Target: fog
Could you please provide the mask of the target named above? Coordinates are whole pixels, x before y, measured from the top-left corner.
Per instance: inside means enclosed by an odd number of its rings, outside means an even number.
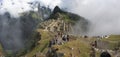
[[[0,0],[0,41],[3,45],[4,49],[9,50],[16,51],[21,48],[23,48],[22,37],[22,30],[19,28],[22,26],[19,19],[20,19],[19,17],[19,13],[25,12],[27,11],[34,10],[31,7],[31,5],[29,3],[36,1],[40,2],[41,6],[45,6],[47,7],[49,6],[52,10],[55,6],[59,5],[58,6],[61,8],[66,11],[70,12],[75,13],[83,17],[88,20],[89,20],[90,24],[89,23],[89,27],[87,27],[88,31],[87,31],[86,35],[105,35],[116,34],[114,35],[119,34],[120,36],[120,5],[119,7],[120,3],[120,0]],[[81,29],[79,25],[79,24],[83,24],[79,22],[74,27],[76,31],[74,33],[80,34],[81,33]],[[34,23],[30,23],[33,22],[35,22],[30,20],[30,22],[28,20],[27,21],[28,23],[32,24]],[[11,14],[9,15],[10,14],[5,15],[5,12],[9,12]],[[33,25],[29,27],[33,28],[35,26]],[[33,30],[31,29],[27,30],[29,31]],[[24,25],[27,26],[27,25],[28,24]],[[11,18],[14,17],[16,18]]]
[[[120,6],[120,1],[118,0],[68,0],[70,1],[66,0],[58,0],[59,3],[58,4],[60,7],[67,11],[72,12],[84,17],[88,20],[89,20],[91,24],[90,23],[89,30],[87,33],[87,35],[108,35],[112,34],[117,35],[115,34],[120,34],[120,14],[119,9],[120,11],[120,7],[119,4]],[[79,24],[81,23],[78,23],[76,27],[74,27],[79,29],[80,27],[78,25]],[[81,32],[81,30],[79,30],[75,33],[80,32]],[[49,1],[49,3],[52,3],[53,1],[50,2],[50,0]],[[41,1],[44,3],[47,1]]]
[[[119,16],[120,14],[119,9],[120,11],[120,7],[119,4],[120,6],[120,1],[118,0],[73,0],[75,1],[71,0],[67,1],[69,0],[63,0],[61,6],[61,7],[66,8],[66,10],[80,15],[84,17],[90,21],[91,23],[90,29],[89,30],[88,35],[100,35],[115,34],[120,34],[120,16]]]
[[[7,11],[4,15],[0,15],[0,42],[5,51],[8,51],[15,52],[22,48],[23,47],[22,38],[21,39],[22,35],[21,32],[22,32],[20,28],[21,26],[19,19],[14,18],[13,19]]]
[[[0,13],[4,14],[7,10],[8,13],[9,11],[11,15],[15,17],[19,17],[19,13],[31,10],[31,8],[29,4],[26,3],[33,0],[1,0],[1,4],[0,7],[1,5]]]
[[[64,9],[64,10],[78,14],[81,16],[85,17],[87,19],[91,22],[91,26],[90,24],[88,35],[100,35],[115,34],[120,34],[120,15],[119,17],[120,13],[119,11],[120,9],[120,1],[118,0],[53,0],[55,1],[51,0],[0,0],[3,4],[4,5],[0,6],[1,7],[0,12],[1,13],[7,11],[8,11],[13,15],[19,15],[17,14],[22,12],[31,10],[30,5],[29,6],[28,2],[39,1],[42,5],[49,6],[52,10],[56,5],[60,6],[60,8]],[[25,8],[23,9],[20,8]]]

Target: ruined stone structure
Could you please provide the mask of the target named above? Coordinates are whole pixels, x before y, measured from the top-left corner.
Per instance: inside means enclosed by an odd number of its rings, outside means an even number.
[[[71,29],[72,28],[71,26],[70,28],[71,24],[67,23],[63,20],[60,18],[59,18],[56,20],[52,19],[44,22],[39,25],[45,30],[43,31],[45,31],[58,32],[59,32],[59,31],[68,33]]]

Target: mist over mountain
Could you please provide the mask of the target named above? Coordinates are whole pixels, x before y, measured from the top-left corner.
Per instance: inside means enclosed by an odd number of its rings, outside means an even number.
[[[22,37],[22,32],[20,27],[21,25],[19,21],[20,19],[15,18],[11,17],[11,16],[7,11],[4,15],[0,15],[0,41],[2,45],[5,50],[12,50],[16,51],[23,47],[23,43],[20,42],[22,42],[21,35]]]
[[[2,46],[4,50],[4,52],[9,53],[7,54],[11,53],[9,54],[14,54],[15,57],[16,55],[16,53],[21,50],[22,51],[27,51],[32,49],[39,39],[40,37],[38,39],[38,35],[36,38],[36,32],[37,34],[36,29],[39,22],[43,21],[44,16],[43,17],[37,12],[33,11],[29,11],[29,12],[20,13],[20,16],[19,17],[15,17],[10,14],[9,12],[5,12],[5,13],[0,15],[0,43]],[[44,14],[44,13],[42,14],[43,16]]]
[[[77,14],[76,14],[69,12],[65,11],[64,9],[60,9],[59,6],[56,6],[53,10],[52,14],[50,15],[49,19],[55,19],[62,18],[58,16],[60,12],[61,15],[65,15],[68,16],[68,17],[74,25],[72,26],[73,28],[72,27],[72,32],[70,32],[71,34],[78,35],[87,35],[89,30],[89,26],[91,25],[90,21],[83,17]],[[63,17],[63,19],[64,19],[64,18]]]
[[[54,0],[56,1],[48,0],[28,0],[24,1],[18,0],[0,0],[0,21],[0,32],[1,30],[0,36],[1,34],[0,38],[2,39],[1,42],[5,40],[1,38],[17,38],[13,35],[15,34],[18,35],[18,38],[23,38],[25,37],[26,38],[30,36],[27,36],[30,35],[37,25],[38,21],[41,22],[47,19],[51,19],[52,18],[56,19],[56,13],[58,12],[63,13],[70,17],[73,21],[79,19],[84,20],[82,21],[79,20],[79,21],[74,24],[77,24],[73,26],[73,30],[75,31],[71,33],[75,34],[80,35],[78,34],[85,35],[103,35],[116,34],[120,34],[119,30],[120,28],[119,26],[120,22],[119,17],[120,19],[119,13],[120,15],[119,11],[120,7],[118,6],[119,2],[120,1],[105,0],[107,1],[99,0],[94,0],[90,1],[86,0],[74,0],[76,1],[68,0],[70,1],[64,0]],[[17,39],[14,41],[20,40],[21,42],[21,39]],[[17,45],[22,45],[22,42],[21,44],[17,43],[19,44]],[[16,28],[15,32],[14,29],[12,28]],[[80,16],[84,16],[82,17],[80,19]],[[23,35],[25,36],[21,37],[21,35]],[[59,7],[55,7],[57,5]],[[8,47],[5,49],[9,49]],[[7,45],[9,44],[7,43],[6,43]],[[10,44],[15,44],[13,43],[12,43]],[[36,19],[38,20],[33,20]],[[10,34],[11,36],[8,35]],[[27,35],[24,34],[29,34]],[[54,6],[55,8],[54,10]],[[9,31],[10,29],[10,33]],[[71,12],[73,13],[70,13]],[[28,26],[29,25],[31,26]],[[6,36],[7,35],[9,36]]]
[[[58,6],[66,11],[70,12],[75,13],[86,18],[86,19],[91,20],[89,21],[93,24],[90,27],[90,31],[87,33],[90,35],[99,35],[114,34],[120,34],[120,32],[118,30],[120,29],[119,26],[120,26],[119,23],[120,23],[119,20],[120,22],[119,18],[120,18],[119,16],[120,12],[119,14],[120,6],[119,8],[120,1],[116,0],[112,1],[114,0],[89,0],[91,1],[87,0],[68,0],[70,1],[66,0],[53,0],[55,1],[49,0],[27,0],[23,1],[19,0],[1,0],[1,5],[3,6],[0,6],[1,9],[0,10],[1,15],[3,12],[7,11],[11,12],[9,13],[13,15],[18,15],[19,17],[18,13],[27,11],[32,10],[31,6],[30,6],[29,2],[40,2],[41,6],[43,6],[51,8],[53,10],[56,5],[58,5]],[[39,10],[37,9],[35,8],[35,10]],[[113,27],[116,26],[116,28]],[[17,7],[18,6],[20,7]]]
[[[119,8],[120,1],[116,0],[73,0],[75,1],[69,0],[70,1],[65,0],[61,0],[62,2],[61,7],[66,8],[66,11],[69,11],[75,13],[84,17],[89,20],[90,20],[91,24],[92,23],[90,27],[89,35],[103,35],[116,34],[120,34],[120,30],[119,32],[120,26],[120,15],[119,17],[120,11],[119,13],[120,7]]]
[[[6,54],[7,53],[12,53],[12,56],[14,57],[19,56],[31,51],[37,44],[40,39],[41,39],[41,35],[36,31],[38,27],[41,28],[39,25],[40,24],[43,22],[45,24],[42,24],[45,30],[46,27],[45,26],[51,25],[47,23],[44,21],[49,22],[54,24],[57,19],[58,23],[60,21],[64,23],[62,26],[64,26],[65,25],[69,27],[63,29],[71,28],[68,33],[74,35],[87,35],[91,36],[110,35],[119,35],[120,33],[120,12],[119,13],[120,7],[118,6],[120,3],[120,1],[114,0],[92,0],[88,1],[90,0],[53,0],[24,0],[26,1],[18,0],[0,0],[0,43],[2,46]],[[51,20],[56,20],[52,22]],[[70,27],[69,25],[70,23]],[[54,27],[53,25],[52,27]]]
[[[30,35],[32,35],[33,34],[37,24],[38,23],[37,20],[33,19],[31,19],[33,18],[29,16],[31,15],[23,16],[19,17],[21,18],[17,18],[11,17],[12,16],[8,13],[10,12],[6,12],[4,15],[0,15],[0,42],[3,48],[6,52],[10,52],[15,53],[20,50],[22,50],[22,49],[27,47],[27,45],[30,45],[28,43],[31,42],[32,39]],[[28,41],[29,39],[29,42]]]
[[[4,49],[7,51],[12,50],[10,51],[15,52],[19,51],[19,50],[27,47],[29,50],[29,47],[28,46],[31,41],[32,40],[33,40],[30,35],[31,35],[35,32],[34,31],[37,27],[38,23],[43,21],[47,19],[57,19],[58,17],[57,18],[57,13],[60,13],[61,15],[64,14],[70,18],[72,22],[77,22],[81,21],[80,23],[81,25],[78,29],[77,27],[77,31],[79,29],[81,29],[81,32],[80,33],[86,32],[88,29],[87,24],[88,26],[88,21],[84,18],[76,14],[75,14],[61,10],[57,5],[53,10],[53,12],[50,11],[52,10],[48,7],[40,6],[39,2],[37,5],[38,11],[34,11],[34,7],[33,10],[26,12],[21,13],[20,12],[19,17],[15,17],[10,14],[10,12],[5,12],[4,14],[0,15],[0,24],[1,22],[0,29],[0,40],[2,41],[0,41]],[[75,31],[71,33],[76,33]],[[76,24],[78,23],[73,23]],[[31,45],[33,44],[32,42]],[[33,5],[32,3],[31,5]],[[15,46],[12,46],[13,45]]]

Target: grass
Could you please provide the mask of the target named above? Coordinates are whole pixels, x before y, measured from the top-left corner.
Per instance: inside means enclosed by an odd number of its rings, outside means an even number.
[[[90,48],[91,48],[89,44],[85,42],[81,41],[84,39],[80,38],[76,40],[73,40],[62,45],[55,45],[54,47],[59,49],[58,52],[63,53],[64,53],[65,56],[63,57],[70,57],[70,54],[72,54],[76,57],[89,57],[90,52]],[[96,56],[98,57],[100,53],[97,52],[96,54],[98,54]],[[72,48],[73,48],[73,49],[72,50]]]
[[[76,38],[78,38],[73,40],[72,40],[63,44],[64,45],[54,45],[53,47],[60,49],[58,51],[58,52],[63,53],[64,53],[65,56],[63,57],[70,57],[70,54],[75,55],[77,57],[89,57],[90,49],[90,45],[84,41],[92,41],[93,39],[88,40],[81,38],[74,37]],[[26,55],[27,57],[31,57],[37,53],[39,52],[44,53],[46,53],[48,49],[47,47],[48,45],[49,40],[54,36],[50,34],[52,33],[50,33],[45,31],[39,30],[37,31],[40,32],[42,36],[42,39],[38,42],[40,42],[40,44],[34,48],[31,52]],[[100,53],[97,53],[97,57],[99,54]],[[73,51],[72,49],[73,47]]]
[[[79,38],[75,37],[76,39],[70,41],[65,43],[62,45],[54,45],[53,47],[60,49],[56,52],[63,53],[64,53],[64,57],[70,57],[70,53],[71,54],[77,57],[89,57],[90,51],[91,46],[90,48],[90,42],[97,40],[94,38],[85,39],[83,38]],[[42,38],[39,42],[40,44],[35,47],[32,51],[27,54],[27,57],[31,57],[37,53],[39,52],[44,53],[46,53],[48,49],[47,47],[48,45],[49,40],[54,36],[49,32],[41,30],[38,30],[38,32],[40,32],[42,36]],[[120,36],[118,35],[111,35],[110,37],[102,40],[102,41],[106,41],[109,42],[109,45],[111,49],[115,48],[117,43],[120,41]],[[96,57],[99,57],[100,56],[100,52],[96,52]]]
[[[0,43],[0,51],[4,50],[2,49],[2,45]]]
[[[3,55],[3,49],[1,43],[0,46],[0,56]]]
[[[70,57],[70,54],[74,55],[72,56],[81,57],[89,57],[90,52],[90,48],[91,48],[89,44],[91,42],[97,40],[95,38],[83,39],[85,38],[80,38],[74,37],[77,39],[73,40],[72,40],[63,44],[64,45],[55,45],[52,47],[60,49],[56,52],[63,53],[64,53],[64,57]],[[54,36],[52,35],[51,34],[51,33],[40,30],[37,31],[40,32],[42,36],[42,39],[40,40],[40,44],[34,48],[31,52],[27,54],[28,57],[32,57],[34,55],[38,52],[45,53],[47,52],[48,48],[47,48],[49,40]],[[110,49],[114,49],[116,46],[116,45],[120,40],[119,36],[120,37],[119,35],[111,35],[110,37],[102,40],[102,41],[106,41],[109,42]],[[96,57],[99,57],[100,56],[100,52],[96,52]]]
[[[62,14],[63,18],[63,20],[67,23],[75,24],[76,21],[75,20],[70,18],[70,17],[65,14]]]
[[[112,48],[112,50],[117,47],[120,47],[120,35],[112,35],[108,38],[102,40],[105,41],[109,42],[109,46],[111,50]]]
[[[112,35],[108,38],[107,38],[103,40],[110,41],[120,41],[120,35]]]
[[[48,45],[48,43],[52,36],[48,33],[50,32],[41,31],[43,30],[38,30],[38,32],[40,32],[42,36],[40,37],[43,38],[39,41],[39,45],[36,46],[31,52],[26,55],[27,57],[31,57],[35,55],[36,53],[41,52],[45,52],[44,49],[45,51]]]

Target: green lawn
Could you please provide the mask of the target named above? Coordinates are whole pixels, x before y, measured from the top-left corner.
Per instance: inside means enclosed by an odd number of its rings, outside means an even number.
[[[120,47],[120,35],[111,35],[109,38],[105,39],[102,40],[105,41],[109,42],[110,49],[114,49],[116,47]]]
[[[0,43],[0,55],[4,54],[3,53],[3,49]]]
[[[40,52],[44,53],[48,46],[48,43],[51,38],[52,37],[54,36],[50,36],[52,35],[48,33],[50,32],[46,32],[39,30],[37,31],[40,32],[42,36],[40,37],[43,38],[39,41],[39,45],[38,45],[30,52],[26,54],[27,57],[31,57],[37,53]]]

